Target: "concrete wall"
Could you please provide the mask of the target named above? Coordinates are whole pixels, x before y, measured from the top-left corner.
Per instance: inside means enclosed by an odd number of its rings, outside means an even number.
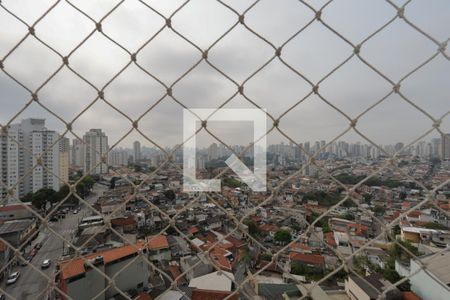
[[[419,243],[420,241],[420,235],[419,233],[407,232],[403,232],[402,230],[401,236],[402,240],[406,240],[409,241],[413,243]]]

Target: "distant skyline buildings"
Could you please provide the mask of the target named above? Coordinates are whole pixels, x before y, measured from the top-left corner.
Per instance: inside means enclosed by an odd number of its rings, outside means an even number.
[[[319,159],[338,158],[336,159],[351,158],[370,158],[375,159],[385,154],[391,155],[401,150],[400,154],[414,155],[425,158],[437,157],[449,159],[448,152],[449,147],[447,142],[447,147],[443,144],[439,138],[434,138],[429,141],[420,141],[415,144],[404,149],[405,144],[401,141],[391,145],[381,145],[375,146],[367,143],[357,142],[348,142],[340,140],[328,145],[325,140],[309,141],[298,144],[304,149],[302,150],[293,143],[282,143],[268,145],[267,152],[276,156],[267,162],[277,165],[285,165],[289,162],[296,161],[306,161],[308,154],[311,155],[320,150],[317,156]],[[140,141],[135,140],[129,148],[117,146],[108,153],[108,165],[115,167],[126,166],[131,162],[135,162],[146,160],[150,165],[155,166],[164,159],[161,150],[155,147],[152,148],[144,146],[142,148]],[[232,151],[225,145],[213,142],[207,147],[197,147],[198,154],[196,164],[200,169],[205,167],[207,163],[227,156],[231,155]],[[231,145],[230,148],[237,153],[240,153],[247,147],[242,145]],[[253,150],[249,147],[244,156],[251,158]],[[177,162],[181,162],[181,149],[178,149],[176,157]],[[73,151],[79,147],[79,141],[74,140]],[[72,156],[79,156],[79,154],[72,153]],[[171,147],[166,149],[170,151]]]
[[[34,192],[43,187],[47,187],[58,190],[62,183],[69,181],[69,168],[78,168],[91,174],[104,174],[108,172],[108,166],[126,166],[132,161],[137,162],[144,161],[154,167],[165,159],[161,150],[156,147],[142,146],[141,141],[136,140],[130,144],[130,148],[116,147],[109,152],[108,135],[101,129],[91,129],[85,133],[81,139],[73,139],[72,144],[67,137],[62,137],[54,130],[47,129],[45,125],[45,119],[30,118],[23,120],[19,123],[11,124],[8,129],[8,136],[0,134],[0,177],[4,186],[0,188],[0,194],[5,197],[9,187],[13,187],[14,193],[20,197],[29,192]],[[450,161],[450,134],[445,134],[443,139],[439,138],[433,138],[429,141],[420,141],[413,145],[405,148],[404,142],[397,142],[393,144],[375,146],[367,143],[357,142],[348,142],[340,140],[328,145],[326,140],[308,141],[299,144],[304,151],[298,148],[295,144],[282,142],[268,145],[267,151],[270,156],[267,163],[284,166],[292,162],[301,162],[307,159],[306,153],[310,155],[320,150],[317,159],[342,158],[370,158],[375,159],[382,156],[384,152],[391,155],[401,150],[401,154],[413,155],[425,158],[438,157]],[[217,142],[205,147],[198,147],[197,165],[201,168],[205,167],[207,163],[231,155],[232,151],[226,146]],[[247,147],[242,145],[230,145],[231,149],[239,154]],[[176,162],[180,162],[182,156],[180,148],[175,155]],[[253,150],[249,148],[244,156],[251,158]],[[44,153],[40,161],[36,160],[48,147],[52,148]],[[24,178],[19,184],[15,184],[20,178]],[[18,143],[24,146],[20,147]]]

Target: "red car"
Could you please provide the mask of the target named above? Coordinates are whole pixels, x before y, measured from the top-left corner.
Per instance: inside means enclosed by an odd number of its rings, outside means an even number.
[[[29,256],[34,257],[36,255],[37,251],[37,250],[38,249],[34,248],[30,251]]]

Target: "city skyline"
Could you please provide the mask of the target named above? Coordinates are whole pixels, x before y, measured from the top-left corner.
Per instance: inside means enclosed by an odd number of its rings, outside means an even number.
[[[329,147],[343,143],[351,145],[356,145],[367,146],[376,148],[379,147],[384,148],[389,147],[399,151],[402,147],[408,148],[426,145],[431,146],[435,149],[442,148],[440,151],[443,156],[449,156],[442,147],[445,147],[442,143],[442,138],[438,137],[434,137],[428,140],[422,139],[408,146],[403,141],[398,141],[392,144],[380,144],[374,145],[367,141],[362,139],[359,141],[351,142],[344,139],[339,139],[330,144],[329,141],[321,139],[306,141],[281,141],[277,143],[267,143],[267,147],[270,151],[271,146],[282,145],[298,148],[296,144],[307,149],[315,148],[317,150],[324,146]],[[137,161],[141,158],[141,149],[153,151],[160,149],[150,143],[142,145],[142,141],[136,140],[129,145],[121,143],[112,148],[108,141],[109,134],[100,128],[91,128],[82,135],[80,140],[78,137],[70,139],[66,135],[62,135],[54,129],[47,129],[47,127],[41,127],[47,130],[57,133],[63,144],[67,138],[71,150],[79,145],[89,144],[84,141],[86,133],[98,131],[106,137],[106,147],[102,151],[107,151],[122,150],[130,152],[134,158],[138,155]],[[213,141],[208,144],[200,144],[196,146],[197,151],[202,151],[207,150],[214,144],[225,148],[232,147],[248,147],[251,143],[243,144],[238,144],[232,143],[228,144],[224,144],[218,141]],[[21,143],[25,148],[27,143],[22,143],[20,138],[15,133],[18,124],[11,124],[8,133],[12,143]],[[47,119],[35,118],[21,120],[29,122],[33,120],[45,123]],[[179,144],[163,147],[166,149],[173,149],[179,146]],[[450,133],[446,133],[443,138],[448,142]],[[76,155],[72,154],[71,160],[77,160]]]

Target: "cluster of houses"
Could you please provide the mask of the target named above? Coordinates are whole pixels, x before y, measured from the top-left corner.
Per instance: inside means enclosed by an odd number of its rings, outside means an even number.
[[[276,167],[268,172],[268,179],[271,186],[283,185],[267,204],[265,193],[253,193],[244,186],[223,186],[221,193],[199,194],[182,193],[181,178],[177,169],[166,168],[150,179],[129,169],[120,170],[128,172],[129,179],[114,179],[114,186],[100,194],[92,204],[96,212],[81,215],[76,231],[71,238],[77,249],[68,247],[57,264],[56,283],[60,293],[56,293],[60,299],[120,299],[121,295],[143,299],[297,299],[308,296],[314,299],[378,299],[382,294],[387,299],[431,299],[450,299],[449,284],[449,264],[444,262],[450,255],[445,249],[450,244],[449,191],[444,188],[432,197],[432,201],[418,206],[425,198],[423,191],[402,185],[393,187],[368,185],[363,184],[349,194],[326,176],[301,176],[286,180],[291,172]],[[38,224],[31,211],[23,204],[0,207],[0,237],[15,247],[37,232]],[[391,267],[389,254],[396,239],[417,247],[421,260],[429,261],[426,272],[417,257],[408,256],[388,270],[409,279],[409,288],[393,286],[383,271]],[[304,196],[313,190],[342,199],[348,195],[353,203],[334,207],[320,199],[308,199]],[[421,162],[403,167],[405,172],[423,180],[435,181],[437,176],[431,176],[429,166]],[[358,163],[343,166],[358,176],[371,173],[377,166]],[[406,180],[400,172],[385,171],[381,176],[399,181]],[[7,245],[0,246],[1,259],[8,260]],[[438,176],[450,177],[446,170],[438,170]],[[142,183],[136,191],[129,181]],[[112,180],[106,177],[103,182],[107,184]],[[323,166],[332,171],[331,166]]]

